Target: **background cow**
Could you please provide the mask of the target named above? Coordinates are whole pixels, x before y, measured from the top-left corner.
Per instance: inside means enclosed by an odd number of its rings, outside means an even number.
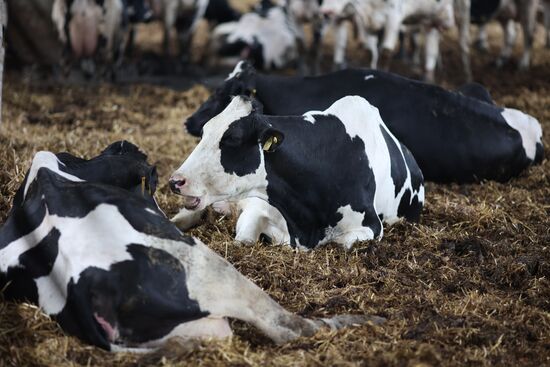
[[[241,58],[248,59],[258,68],[267,70],[284,68],[290,66],[298,60],[299,54],[299,45],[303,45],[303,35],[292,17],[288,16],[283,7],[274,5],[269,1],[263,1],[256,10],[245,14],[236,22],[223,24],[214,29],[210,51],[213,60],[219,58],[216,62],[229,63],[233,66]]]
[[[156,177],[153,167],[146,164],[144,155],[127,142],[114,144],[99,156],[87,161],[66,154],[38,153],[34,160],[8,219],[0,229],[0,286],[8,300],[27,301],[39,305],[45,313],[55,318],[64,330],[90,343],[112,351],[149,349],[159,346],[171,337],[226,337],[232,335],[226,316],[250,322],[279,344],[300,336],[312,335],[320,327],[338,328],[367,321],[367,317],[343,315],[321,320],[310,320],[289,313],[224,260],[199,241],[185,236],[167,220],[151,199],[155,187],[148,184],[149,178],[144,176],[142,192],[127,185],[129,178],[141,176],[144,166]],[[113,171],[109,166],[123,158],[133,163]]]
[[[325,109],[338,99],[348,95],[360,95],[378,108],[383,120],[394,135],[411,150],[426,179],[438,182],[474,182],[487,179],[501,181],[506,181],[519,174],[531,165],[542,162],[543,152],[541,126],[535,118],[518,110],[495,105],[487,91],[481,86],[463,89],[461,93],[448,91],[440,87],[412,80],[388,73],[374,70],[349,69],[317,77],[292,77],[265,75],[256,72],[249,64],[242,62],[235,69],[230,76],[194,114],[187,119],[186,128],[192,134],[199,136],[205,123],[222,111],[235,95],[252,95],[264,106],[264,113],[271,115],[298,115],[310,110]]]
[[[454,26],[454,17],[452,0],[424,0],[420,1],[410,0],[361,0],[357,1],[343,0],[324,0],[320,11],[326,16],[340,22],[351,20],[363,45],[371,51],[372,58],[371,67],[375,67],[378,56],[378,48],[377,36],[379,32],[384,32],[381,43],[384,59],[381,66],[387,68],[389,64],[389,53],[394,50],[397,43],[400,29],[403,24],[413,24],[420,25],[426,28],[426,51],[425,80],[433,81],[435,68],[439,54],[439,29],[447,29]],[[346,38],[343,33],[335,38],[340,45],[342,57],[345,52]]]

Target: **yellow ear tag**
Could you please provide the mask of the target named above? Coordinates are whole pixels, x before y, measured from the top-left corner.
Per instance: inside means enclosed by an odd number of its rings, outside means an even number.
[[[251,96],[255,96],[257,92],[256,88],[255,90],[254,88],[251,92]]]
[[[263,150],[265,151],[269,151],[271,148],[273,144],[277,144],[277,138],[276,136],[272,136],[264,143]]]
[[[145,195],[145,188],[146,178],[144,175],[141,179],[141,185],[142,195]]]

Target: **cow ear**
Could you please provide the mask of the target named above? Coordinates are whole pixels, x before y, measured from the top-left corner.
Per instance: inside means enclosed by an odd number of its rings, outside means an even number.
[[[260,138],[260,142],[263,150],[270,153],[276,151],[281,144],[284,140],[284,134],[278,130],[270,127],[263,131]]]

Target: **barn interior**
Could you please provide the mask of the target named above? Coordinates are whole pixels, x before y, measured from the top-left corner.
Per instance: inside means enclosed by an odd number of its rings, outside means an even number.
[[[546,158],[541,165],[534,166],[507,183],[487,182],[463,185],[426,183],[426,204],[419,224],[405,222],[386,228],[383,240],[358,243],[349,253],[332,244],[310,252],[259,243],[245,247],[234,243],[235,218],[210,212],[202,224],[188,232],[208,245],[290,311],[313,318],[342,313],[379,315],[388,319],[384,324],[355,327],[336,331],[327,330],[281,345],[275,345],[246,323],[231,321],[237,336],[229,340],[207,340],[188,343],[174,341],[150,354],[109,353],[63,333],[59,326],[31,304],[17,304],[0,300],[0,366],[62,366],[115,365],[119,366],[248,365],[367,365],[371,366],[546,365],[550,362],[550,164]],[[181,123],[209,97],[210,89],[226,77],[227,69],[210,70],[200,65],[208,29],[202,25],[191,46],[195,64],[182,69],[175,58],[166,60],[161,57],[162,27],[156,22],[138,26],[135,51],[128,63],[128,72],[115,80],[60,80],[46,67],[24,66],[8,56],[3,89],[2,123],[0,130],[0,223],[5,221],[14,195],[37,150],[66,151],[89,159],[113,141],[127,139],[141,148],[160,172],[156,199],[169,217],[177,213],[182,199],[171,193],[167,177],[189,155],[198,140],[185,132]],[[541,24],[537,29],[531,70],[518,72],[514,63],[498,69],[494,65],[503,33],[496,23],[489,24],[489,52],[471,51],[474,80],[486,86],[498,104],[519,109],[536,117],[543,126],[545,147],[550,144],[550,53]],[[455,29],[445,33],[442,42],[442,67],[436,71],[437,84],[453,89],[464,83]],[[348,51],[350,66],[365,66],[366,54],[354,44]],[[391,70],[416,79],[420,75],[403,62],[394,59]],[[330,71],[331,36],[322,45],[327,51],[322,64],[324,71]],[[233,1],[242,10],[254,1]],[[514,50],[514,59],[518,59],[522,48],[519,41]]]

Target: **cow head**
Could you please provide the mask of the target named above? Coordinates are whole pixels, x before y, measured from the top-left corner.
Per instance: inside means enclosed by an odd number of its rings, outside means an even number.
[[[253,66],[249,63],[245,61],[240,61],[221,86],[210,96],[206,102],[202,104],[198,110],[186,120],[185,125],[188,132],[195,136],[201,136],[204,125],[211,119],[220,113],[230,104],[232,97],[239,95],[250,96],[255,95],[256,81],[255,83],[256,72]]]
[[[252,99],[244,96],[238,96],[233,98],[227,107],[218,115],[206,123],[203,128],[203,138],[181,167],[173,173],[170,179],[170,186],[173,192],[185,197],[184,207],[191,210],[200,210],[213,203],[224,200],[229,201],[236,200],[250,196],[260,196],[265,195],[267,185],[264,154],[271,154],[280,146],[284,139],[283,133],[275,129],[267,122],[259,112],[258,107]]]

